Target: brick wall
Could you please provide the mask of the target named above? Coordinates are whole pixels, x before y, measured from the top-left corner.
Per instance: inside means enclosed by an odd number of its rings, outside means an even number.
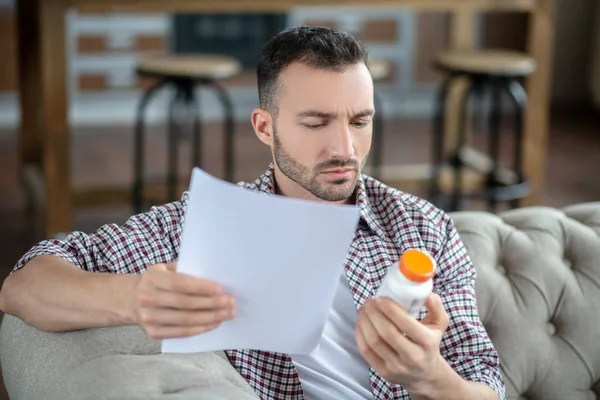
[[[168,38],[166,32],[142,32],[131,35],[127,40],[115,40],[104,33],[81,33],[76,36],[74,50],[77,57],[85,58],[102,57],[106,54],[112,57],[165,53],[168,49]],[[425,13],[417,16],[414,31],[413,53],[412,57],[413,79],[415,83],[439,82],[439,76],[429,67],[431,58],[446,47],[448,24],[448,16],[443,13]],[[84,93],[112,90],[125,90],[142,86],[147,86],[148,82],[140,81],[136,78],[131,64],[123,67],[100,71],[76,71],[73,81],[76,91]],[[15,17],[10,11],[0,11],[0,54],[6,62],[0,63],[0,93],[17,91],[16,44]],[[383,44],[395,42],[401,29],[396,19],[380,19],[364,22],[356,36],[361,40],[373,44]],[[516,42],[522,39],[521,31],[517,36],[500,34],[501,29],[500,25],[506,24],[505,17],[491,16],[484,31],[484,41],[489,45],[514,47]],[[256,83],[252,71],[247,71],[231,82],[227,86],[248,86]],[[331,20],[314,18],[303,22],[307,24],[338,27],[338,22]],[[502,24],[498,24],[494,18],[502,18]],[[83,17],[102,17],[98,15],[83,15]],[[393,82],[398,77],[392,76],[389,81]]]

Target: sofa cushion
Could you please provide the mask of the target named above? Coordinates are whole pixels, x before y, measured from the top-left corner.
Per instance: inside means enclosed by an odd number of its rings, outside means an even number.
[[[134,399],[210,400],[216,399],[247,400],[258,399],[252,389],[231,365],[223,352],[214,352],[187,354],[161,354],[160,341],[149,339],[139,327],[132,326],[83,330],[64,333],[50,333],[40,331],[9,315],[4,316],[0,337],[0,354],[3,365],[4,380],[11,400],[45,399],[50,400]]]
[[[481,212],[459,212],[452,215],[478,273],[476,288],[480,316],[501,357],[502,373],[506,383],[509,398],[556,400],[594,399],[600,395],[600,251],[600,203],[578,205],[561,210],[539,207],[513,210],[497,216]]]
[[[509,399],[554,400],[596,399],[600,392],[600,309],[595,308],[600,299],[600,203],[574,206],[561,210],[545,208],[528,208],[511,211],[497,216],[480,212],[460,212],[452,215],[478,272],[476,287],[480,316],[499,352]],[[6,385],[12,399],[150,399],[257,399],[250,387],[224,357],[222,352],[187,355],[160,354],[159,342],[148,339],[138,327],[96,329],[66,333],[43,333],[17,319],[6,315],[0,331],[0,353]]]

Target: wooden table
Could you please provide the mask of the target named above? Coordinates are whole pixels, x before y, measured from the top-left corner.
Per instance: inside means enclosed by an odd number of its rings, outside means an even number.
[[[548,126],[549,87],[553,41],[554,0],[324,0],[107,0],[21,0],[16,2],[18,7],[19,44],[20,102],[22,112],[20,144],[21,175],[40,220],[43,234],[47,236],[71,231],[73,206],[126,199],[124,192],[73,190],[70,177],[70,130],[68,120],[67,75],[65,33],[66,12],[70,9],[92,12],[114,11],[175,12],[284,12],[293,7],[322,5],[335,6],[399,6],[421,11],[446,11],[452,14],[450,41],[451,48],[472,48],[475,43],[475,17],[479,12],[504,10],[529,12],[530,16],[528,40],[528,51],[538,62],[537,72],[528,79],[527,85],[530,101],[526,116],[525,143],[525,171],[532,180],[533,193],[527,200],[528,205],[538,203],[544,183]]]

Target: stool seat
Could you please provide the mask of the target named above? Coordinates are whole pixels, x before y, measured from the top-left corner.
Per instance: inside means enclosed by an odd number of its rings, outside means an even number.
[[[221,80],[230,78],[236,75],[241,71],[242,67],[239,61],[232,57],[221,55],[207,55],[184,54],[182,55],[168,55],[143,59],[138,62],[137,71],[139,74],[175,78],[185,78],[214,80]]]
[[[433,203],[444,199],[450,188],[449,204],[446,211],[457,211],[462,208],[462,197],[475,189],[481,193],[486,201],[490,211],[494,212],[499,202],[508,202],[511,208],[519,207],[519,202],[530,192],[530,184],[527,180],[522,167],[524,150],[523,142],[524,114],[527,102],[527,94],[520,80],[535,71],[536,65],[535,60],[527,55],[518,52],[499,50],[461,50],[442,53],[434,59],[434,66],[448,75],[440,88],[437,98],[436,115],[433,126],[434,133],[433,148],[433,174],[429,190],[429,195]],[[489,129],[487,141],[488,153],[483,154],[467,147],[467,108],[476,94],[479,98],[474,104],[479,113],[483,113],[483,104],[482,98],[486,93],[490,93]],[[502,94],[507,94],[514,106],[514,137],[512,143],[512,169],[501,167],[501,148]],[[457,136],[451,143],[447,143],[451,138],[445,137],[447,99],[453,83],[466,78],[469,82],[469,86],[459,100],[457,127]],[[449,158],[446,149],[449,144],[453,147]]]
[[[443,53],[437,56],[434,62],[435,66],[446,71],[470,74],[479,74],[495,76],[523,77],[529,75],[535,71],[536,67],[536,63],[533,58],[520,52],[500,50],[470,50],[466,51],[452,51]]]
[[[180,178],[179,171],[179,152],[181,140],[188,137],[188,132],[191,132],[191,159],[192,167],[202,167],[202,153],[201,149],[203,132],[201,121],[197,88],[204,87],[213,89],[223,108],[224,124],[224,155],[225,179],[232,183],[234,172],[234,106],[229,94],[221,84],[223,80],[236,76],[242,69],[241,63],[235,58],[217,54],[178,54],[140,59],[137,64],[136,69],[137,75],[155,78],[154,85],[145,90],[138,106],[134,142],[134,181],[132,187],[132,201],[135,213],[141,213],[148,199],[144,192],[145,136],[144,116],[148,105],[158,91],[166,87],[173,89],[173,94],[168,108],[166,202],[171,202],[179,199],[178,191]]]
[[[392,67],[392,63],[386,60],[380,59],[372,59],[369,63],[369,68],[373,81],[380,81],[386,79],[390,75]]]

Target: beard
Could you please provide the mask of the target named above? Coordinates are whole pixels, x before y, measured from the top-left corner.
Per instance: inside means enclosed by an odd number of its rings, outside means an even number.
[[[361,172],[366,162],[367,156],[361,164],[356,160],[331,159],[318,164],[312,169],[302,164],[288,154],[282,145],[274,127],[274,158],[276,163],[283,175],[302,187],[316,197],[322,200],[330,202],[337,202],[347,200],[354,195]],[[356,171],[354,177],[332,180],[326,182],[322,182],[318,179],[321,173],[332,168],[352,168]]]

